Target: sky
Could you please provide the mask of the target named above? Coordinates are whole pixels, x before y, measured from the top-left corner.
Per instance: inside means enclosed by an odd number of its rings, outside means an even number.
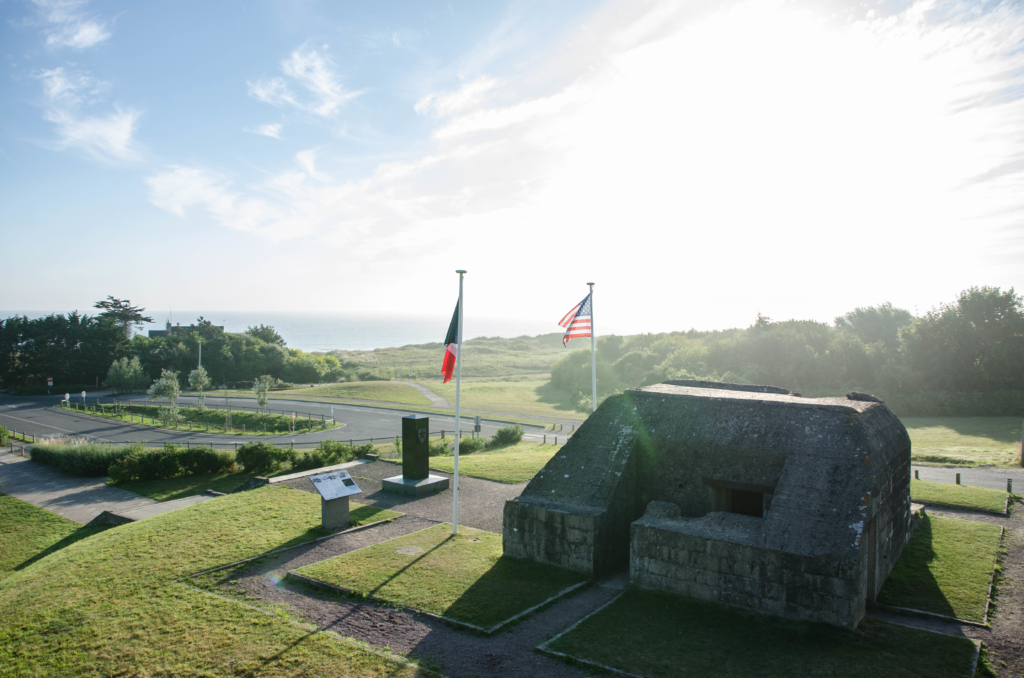
[[[109,294],[152,309],[264,310],[450,318],[459,287],[455,269],[466,269],[466,323],[482,317],[557,321],[595,285],[595,328],[621,334],[750,326],[757,316],[829,321],[851,309],[888,301],[920,315],[975,285],[1024,288],[1024,5],[1016,3],[797,1],[723,2],[660,0],[461,2],[207,2],[141,3],[95,0],[0,0],[0,238],[0,309],[86,310]]]

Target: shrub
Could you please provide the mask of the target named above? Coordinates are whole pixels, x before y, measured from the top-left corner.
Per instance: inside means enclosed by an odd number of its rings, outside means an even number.
[[[126,456],[111,464],[108,471],[111,481],[118,484],[135,480],[156,480],[174,477],[179,475],[179,467],[177,461],[177,449],[172,445],[166,445],[162,448],[148,450],[141,447],[134,449]]]
[[[465,437],[460,440],[459,449],[460,453],[471,453],[479,451],[483,449],[487,446],[487,442],[485,438],[481,437],[474,438],[470,437]]]
[[[519,443],[522,439],[524,432],[522,428],[518,423],[514,425],[501,428],[497,431],[488,444],[488,447],[494,447]]]
[[[132,447],[125,446],[119,447],[101,443],[79,443],[71,444],[56,442],[35,443],[31,449],[31,456],[33,460],[56,468],[79,477],[100,477],[108,475],[108,469],[114,463],[127,456],[133,451]]]
[[[9,433],[4,427],[0,427],[0,446],[4,446],[8,445],[9,441]]]
[[[312,451],[303,455],[297,455],[292,462],[292,468],[296,471],[306,470],[324,467],[356,460],[374,452],[374,446],[368,443],[360,446],[352,446],[333,440],[325,440],[321,445],[321,449]]]
[[[449,456],[453,454],[451,447],[452,441],[446,437],[435,440],[429,440],[429,456]]]
[[[208,447],[193,447],[188,449],[178,449],[178,465],[183,475],[200,475],[232,472],[236,470],[234,454],[225,450],[218,450]]]
[[[282,449],[263,441],[247,443],[239,447],[234,459],[243,466],[246,472],[267,473],[279,470],[285,462],[297,461],[297,457],[292,450]]]

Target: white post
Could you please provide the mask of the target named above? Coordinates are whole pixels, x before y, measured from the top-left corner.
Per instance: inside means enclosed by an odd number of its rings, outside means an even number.
[[[591,322],[592,356],[592,411],[596,412],[597,406],[596,373],[596,332],[594,328],[594,307],[593,292],[594,282],[587,283],[590,288]]]
[[[461,370],[461,363],[464,309],[463,304],[463,277],[466,272],[465,270],[458,270],[459,278],[459,296],[458,305],[459,313],[457,333],[456,376],[455,423],[454,460],[453,505],[452,534],[457,536],[458,516],[459,457],[460,425],[461,421],[460,400]]]

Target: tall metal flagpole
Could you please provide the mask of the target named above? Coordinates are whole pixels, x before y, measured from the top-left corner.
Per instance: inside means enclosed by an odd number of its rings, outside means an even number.
[[[463,278],[466,270],[457,270],[459,277],[459,298],[458,305],[459,313],[457,333],[456,376],[455,421],[454,464],[452,534],[457,536],[458,524],[458,498],[459,476],[459,450],[461,417],[460,400],[463,324],[464,309],[463,304]]]
[[[587,283],[590,288],[591,322],[592,356],[592,407],[594,412],[596,412],[597,406],[596,371],[596,332],[594,328],[594,309],[593,290],[595,282]]]

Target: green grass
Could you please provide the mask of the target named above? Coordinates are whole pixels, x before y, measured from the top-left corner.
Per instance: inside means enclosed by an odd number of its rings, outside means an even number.
[[[319,499],[310,493],[279,487],[232,495],[104,531],[59,550],[0,580],[0,674],[16,676],[256,676],[415,676],[418,672],[354,646],[289,623],[286,613],[274,617],[186,587],[174,581],[180,577],[321,536]],[[0,516],[4,538],[18,516],[4,512]]]
[[[983,621],[994,563],[999,545],[1000,530],[998,526],[977,521],[947,519],[925,515],[918,523],[914,534],[878,596],[880,603],[925,611],[977,622]]]
[[[292,424],[291,414],[283,415],[231,410],[231,429],[226,429],[226,411],[221,409],[206,409],[202,411],[183,407],[178,409],[179,422],[167,422],[160,418],[166,411],[166,407],[135,405],[118,408],[111,404],[79,412],[102,418],[161,428],[233,435],[257,436],[264,435],[277,435],[290,432]],[[295,433],[300,434],[309,431],[320,431],[336,428],[340,425],[314,418],[310,420],[298,414],[295,423]]]
[[[0,494],[0,580],[47,555],[104,530],[110,526],[84,527],[72,521],[7,495]]]
[[[185,476],[159,480],[135,481],[123,483],[117,486],[124,489],[152,498],[158,501],[168,501],[196,495],[208,490],[226,493],[230,493],[247,481],[261,474],[256,473],[238,472],[232,473]],[[288,474],[291,470],[284,470],[272,475]]]
[[[361,400],[367,400],[416,405],[431,405],[431,401],[409,385],[385,381],[370,381],[368,382],[349,382],[302,388],[288,389],[273,392],[272,397],[282,397],[296,395],[318,397],[328,397]]]
[[[301,574],[344,588],[358,594],[433,613],[486,628],[490,627],[544,601],[567,587],[586,580],[584,575],[541,563],[502,557],[502,536],[461,526],[457,537],[451,536],[451,524],[442,524],[422,531],[346,554],[297,570]],[[414,549],[415,553],[399,553],[398,549]]]
[[[579,412],[570,404],[565,402],[562,394],[556,390],[547,381],[531,380],[529,381],[463,381],[461,388],[461,404],[463,408],[502,413],[511,413],[545,418],[566,419],[585,419],[586,415]],[[422,384],[454,404],[455,388],[454,382],[443,384],[432,382],[426,382]]]
[[[1020,417],[942,417],[938,418],[900,418],[907,429],[912,442],[912,457],[915,464],[952,464],[969,465],[990,464],[1000,466],[1009,466],[1018,464],[1021,445],[1022,421]]]
[[[548,462],[561,446],[531,442],[522,442],[515,445],[467,454],[460,454],[459,474],[505,483],[514,484],[529,481]],[[454,457],[430,457],[430,468],[454,473]]]
[[[1006,508],[1007,493],[1005,491],[979,487],[917,480],[911,480],[911,495],[912,501],[927,503],[939,503],[980,509],[1002,513]]]
[[[618,600],[551,644],[551,649],[651,678],[715,676],[725,678],[816,676],[890,678],[965,678],[969,676],[975,649],[969,640],[889,624],[866,617],[855,632],[828,625],[790,621],[746,612],[659,592],[630,587]]]

